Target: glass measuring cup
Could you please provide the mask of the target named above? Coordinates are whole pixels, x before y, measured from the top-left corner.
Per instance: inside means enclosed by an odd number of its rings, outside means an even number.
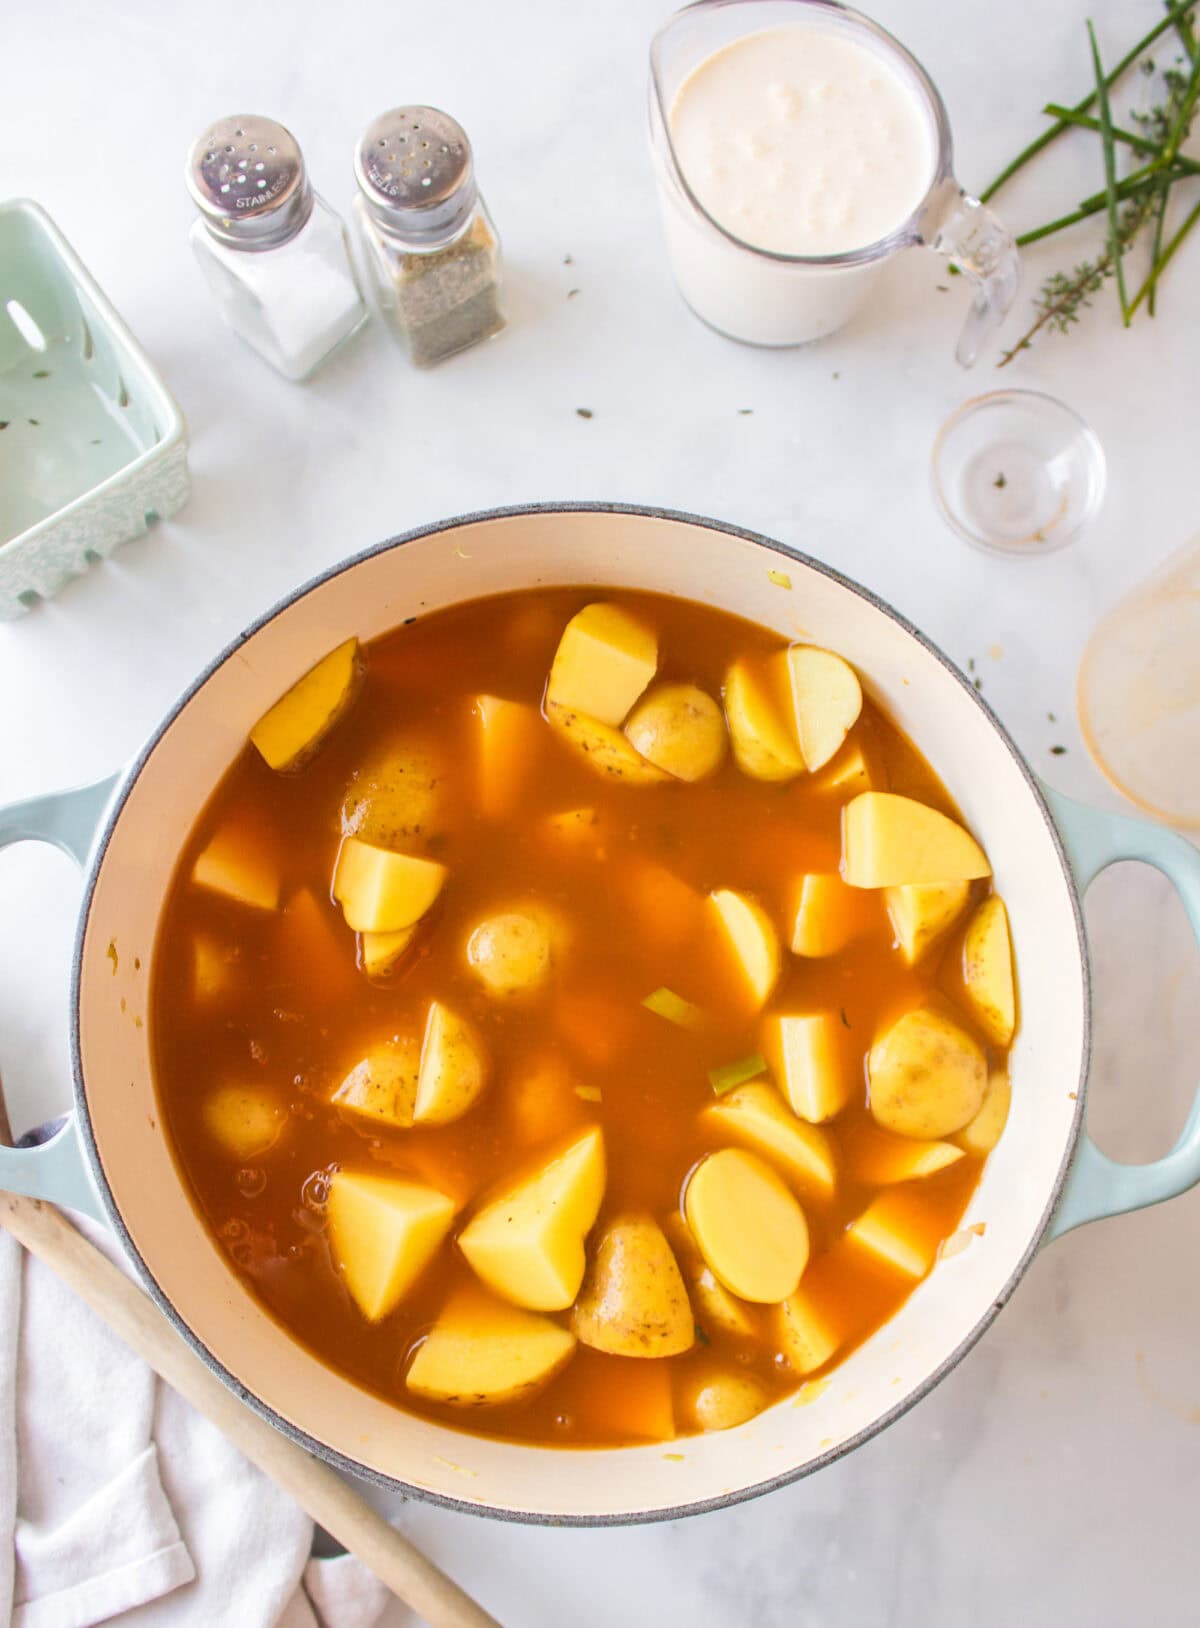
[[[904,249],[922,245],[953,261],[974,285],[975,296],[955,352],[959,362],[968,368],[1010,308],[1019,282],[1019,259],[1014,239],[997,217],[966,193],[953,176],[951,134],[942,98],[921,65],[896,39],[868,18],[834,0],[699,0],[669,18],[651,45],[650,112],[651,148],[671,263],[683,298],[701,319],[728,337],[763,346],[793,346],[822,338],[840,328],[864,304],[888,260]],[[671,138],[671,111],[684,81],[705,59],[742,37],[785,26],[798,26],[847,37],[887,62],[910,90],[928,123],[933,159],[927,190],[915,210],[885,237],[852,251],[812,256],[783,254],[757,248],[717,223],[698,200],[680,166]]]

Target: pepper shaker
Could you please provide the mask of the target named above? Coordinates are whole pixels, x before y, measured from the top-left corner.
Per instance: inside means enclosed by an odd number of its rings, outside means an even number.
[[[296,381],[307,377],[362,326],[367,317],[340,218],[312,189],[299,145],[287,128],[265,117],[248,115],[223,119],[213,126],[192,146],[187,169],[187,186],[200,215],[189,233],[194,251],[226,323],[285,377]]]
[[[353,205],[371,285],[380,313],[417,366],[428,367],[500,331],[506,323],[499,306],[500,252],[496,234],[476,184],[471,144],[459,123],[439,109],[419,106],[396,108],[380,116],[366,129],[356,152],[355,171],[360,191]]]

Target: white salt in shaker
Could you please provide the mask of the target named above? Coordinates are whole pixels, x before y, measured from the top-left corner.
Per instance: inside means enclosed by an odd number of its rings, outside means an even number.
[[[222,119],[193,145],[187,167],[187,186],[200,214],[189,233],[194,251],[226,323],[287,379],[304,379],[359,329],[368,316],[348,253],[344,226],[335,212],[312,190],[298,143],[285,127],[265,117],[250,115]]]
[[[475,181],[472,149],[465,133],[454,119],[435,108],[417,106],[394,109],[380,116],[366,129],[356,152],[355,171],[361,195],[355,200],[355,214],[372,288],[380,312],[417,366],[428,367],[500,331],[506,323],[499,306],[500,253],[498,240]]]

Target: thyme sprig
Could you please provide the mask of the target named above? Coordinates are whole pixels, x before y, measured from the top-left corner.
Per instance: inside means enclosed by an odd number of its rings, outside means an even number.
[[[1106,73],[1091,21],[1087,25],[1094,89],[1073,107],[1050,101],[1042,111],[1054,122],[995,178],[980,196],[986,200],[1065,130],[1083,128],[1100,136],[1104,187],[1061,216],[1023,233],[1016,239],[1022,247],[1036,243],[1098,215],[1107,227],[1104,248],[1068,270],[1054,272],[1044,280],[1037,296],[1033,323],[997,363],[1005,367],[1044,330],[1066,333],[1110,278],[1115,281],[1124,326],[1143,305],[1154,316],[1161,276],[1200,217],[1200,202],[1190,209],[1174,231],[1170,230],[1171,201],[1178,187],[1200,178],[1200,163],[1182,153],[1200,104],[1200,50],[1191,21],[1198,0],[1166,0],[1166,16]],[[1135,63],[1143,73],[1161,78],[1161,99],[1147,111],[1130,111],[1126,124],[1116,122],[1110,92]],[[1126,283],[1128,253],[1144,235],[1149,245],[1148,271],[1132,296]],[[1171,29],[1176,35],[1183,54],[1162,73],[1146,50]],[[1118,173],[1119,154],[1125,153],[1134,166]]]

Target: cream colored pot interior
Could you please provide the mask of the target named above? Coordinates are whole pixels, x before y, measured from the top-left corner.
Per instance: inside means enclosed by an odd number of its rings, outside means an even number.
[[[522,514],[471,521],[373,555],[305,594],[245,640],[188,700],[152,750],[130,791],[99,868],[84,937],[79,1010],[81,1060],[96,1148],[128,1233],[176,1313],[224,1369],[274,1413],[346,1459],[443,1499],[550,1519],[635,1517],[719,1499],[809,1467],[902,1407],[987,1319],[1037,1235],[1070,1141],[1084,1045],[1085,995],[1073,895],[1043,811],[1013,754],[967,688],[895,620],[854,591],[753,541],[672,518],[589,511]],[[943,1260],[895,1318],[802,1402],[786,1401],[735,1431],[662,1447],[574,1452],[503,1444],[442,1428],[387,1405],[314,1361],[259,1309],[205,1234],[183,1189],[158,1121],[146,1022],[148,979],[160,908],[184,834],[258,715],[315,660],[350,633],[369,640],[407,618],[467,599],[538,583],[636,585],[712,603],[793,637],[831,646],[854,662],[870,690],[927,755],[985,844],[1010,910],[1022,997],[1022,1025],[1014,1053],[1012,1118],[966,1218],[987,1225],[961,1252]],[[781,568],[791,577],[790,592],[769,579]]]

